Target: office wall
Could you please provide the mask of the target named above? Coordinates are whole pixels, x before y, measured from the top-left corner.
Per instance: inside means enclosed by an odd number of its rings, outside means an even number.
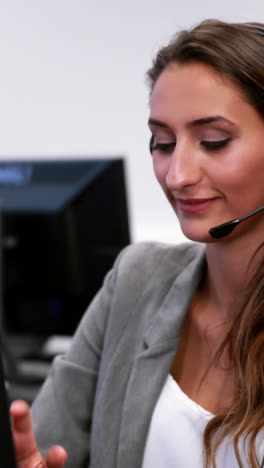
[[[148,116],[148,94],[144,76],[158,47],[165,43],[176,30],[191,26],[202,19],[210,17],[227,20],[264,20],[263,0],[224,0],[217,2],[206,0],[130,0],[0,0],[0,156],[4,158],[86,156],[125,155],[127,162],[128,193],[133,240],[156,239],[172,242],[180,242],[184,239],[180,232],[175,216],[165,200],[152,174],[151,159],[148,152],[149,133],[146,124]]]

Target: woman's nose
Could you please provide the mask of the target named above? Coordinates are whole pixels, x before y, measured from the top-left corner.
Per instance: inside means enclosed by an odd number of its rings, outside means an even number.
[[[171,190],[181,190],[188,186],[196,185],[200,180],[202,175],[201,170],[199,163],[199,159],[193,150],[174,147],[176,148],[170,158],[168,170],[166,177],[166,183],[167,187]]]

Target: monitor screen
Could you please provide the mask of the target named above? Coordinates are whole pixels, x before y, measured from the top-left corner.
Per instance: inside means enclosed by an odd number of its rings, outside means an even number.
[[[4,161],[0,162],[0,204],[2,208],[2,260],[3,322],[7,333],[48,336],[55,334],[60,335],[72,335],[76,328],[87,306],[102,284],[104,276],[111,267],[121,249],[130,242],[124,163],[123,158],[101,159],[64,160]]]

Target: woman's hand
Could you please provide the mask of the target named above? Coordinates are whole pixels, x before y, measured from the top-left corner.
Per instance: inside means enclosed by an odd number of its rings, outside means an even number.
[[[29,406],[25,401],[17,400],[11,404],[10,411],[13,423],[13,435],[16,453],[18,468],[63,468],[67,459],[67,452],[60,446],[55,446],[50,449],[45,460],[44,460],[37,447],[33,430]]]

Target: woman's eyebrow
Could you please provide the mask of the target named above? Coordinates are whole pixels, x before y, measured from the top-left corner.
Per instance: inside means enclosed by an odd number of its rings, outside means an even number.
[[[193,127],[195,127],[205,125],[216,122],[224,122],[228,123],[233,126],[234,124],[233,122],[226,118],[222,116],[216,115],[217,116],[213,116],[192,120],[194,121],[190,121],[187,125],[188,128]],[[163,122],[152,118],[151,117],[148,121],[148,125],[156,126],[170,130],[169,126]]]
[[[149,118],[148,122],[148,126],[149,125],[161,127],[167,129],[169,129],[168,125],[163,122],[160,121],[155,119]]]
[[[194,127],[208,124],[216,122],[221,122],[221,121],[229,124],[233,126],[234,124],[233,122],[226,118],[222,116],[217,115],[215,116],[206,117],[204,118],[196,119],[192,121],[187,124],[187,127]]]

